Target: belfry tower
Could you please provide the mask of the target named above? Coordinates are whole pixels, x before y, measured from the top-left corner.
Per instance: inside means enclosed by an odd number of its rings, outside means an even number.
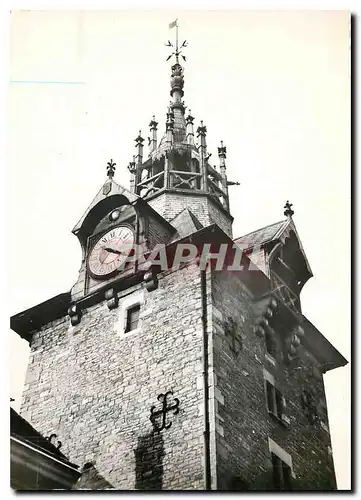
[[[206,140],[206,128],[202,121],[194,132],[194,118],[183,102],[184,75],[178,58],[183,57],[176,41],[171,78],[171,101],[167,113],[164,136],[158,141],[155,116],[150,122],[149,153],[145,159],[142,133],[136,139],[136,154],[129,166],[131,178],[130,189],[116,184],[114,160],[108,163],[106,180],[73,230],[82,248],[82,263],[72,289],[11,317],[11,328],[30,343],[31,350],[20,414],[44,436],[56,436],[62,444],[61,452],[82,471],[76,489],[171,490],[331,490],[336,488],[323,379],[323,373],[348,363],[301,311],[300,292],[312,273],[294,223],[292,205],[287,201],[283,219],[233,241],[228,189],[226,170],[226,146],[219,144],[219,166],[211,166]],[[162,248],[168,265],[183,244],[201,249],[208,245],[214,258],[225,247],[228,261],[241,254],[240,266],[201,266],[198,257],[184,259],[181,265],[162,267],[156,253]]]
[[[175,56],[175,64],[171,66],[170,93],[172,99],[168,107],[165,126],[165,132],[158,143],[157,130],[158,124],[153,117],[149,125],[151,135],[148,139],[149,151],[148,159],[143,157],[143,139],[140,131],[136,141],[136,155],[128,167],[131,173],[131,191],[148,201],[149,205],[170,222],[185,209],[189,209],[205,227],[215,222],[227,235],[232,236],[232,224],[233,218],[230,213],[228,190],[229,184],[238,184],[227,180],[225,159],[226,155],[226,148],[221,141],[219,149],[219,168],[210,164],[210,155],[207,150],[207,129],[202,120],[195,131],[194,120],[190,109],[187,114],[185,104],[182,99],[184,95],[184,71],[178,59],[183,56],[182,49],[188,45],[184,40],[179,50],[178,43],[178,26],[176,26],[177,33],[175,50],[169,58]],[[170,41],[167,46],[173,47]]]

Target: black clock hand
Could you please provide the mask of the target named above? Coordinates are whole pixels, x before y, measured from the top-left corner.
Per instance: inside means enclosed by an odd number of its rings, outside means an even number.
[[[123,253],[122,252],[118,250],[114,249],[110,247],[103,247],[104,249],[105,250],[109,252],[114,253],[119,255]]]

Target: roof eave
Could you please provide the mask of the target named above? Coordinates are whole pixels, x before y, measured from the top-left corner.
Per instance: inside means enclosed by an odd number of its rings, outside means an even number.
[[[17,333],[21,337],[30,343],[32,337],[32,333],[48,323],[66,315],[71,302],[71,292],[69,291],[58,295],[26,310],[15,315],[10,318],[10,328]]]
[[[349,363],[342,355],[323,335],[305,316],[302,326],[303,327],[305,334],[303,338],[303,342],[308,349],[315,357],[320,364],[324,373],[333,369],[344,366]]]

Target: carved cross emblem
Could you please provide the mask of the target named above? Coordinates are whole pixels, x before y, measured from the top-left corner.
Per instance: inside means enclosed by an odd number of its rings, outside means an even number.
[[[167,400],[169,396],[173,395],[173,391],[169,391],[164,394],[162,393],[157,396],[158,401],[162,404],[162,408],[157,411],[155,406],[152,406],[151,409],[150,421],[151,421],[155,430],[159,432],[164,429],[168,429],[172,426],[172,422],[167,422],[167,413],[172,411],[175,416],[179,411],[179,400],[176,398],[174,398],[174,404],[169,405]]]

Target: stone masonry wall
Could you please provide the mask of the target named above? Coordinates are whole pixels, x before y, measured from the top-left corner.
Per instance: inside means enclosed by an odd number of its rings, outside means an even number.
[[[159,278],[159,288],[149,293],[145,289],[135,288],[131,294],[121,298],[117,309],[109,311],[105,302],[85,310],[80,325],[72,327],[67,317],[47,325],[34,335],[20,414],[46,436],[55,432],[62,443],[61,451],[74,463],[81,467],[91,461],[94,472],[109,489],[203,489],[203,438],[202,337],[201,300],[199,268],[188,267]],[[180,402],[178,415],[167,413],[171,428],[155,433],[149,419],[151,407],[159,408],[158,395],[173,390],[170,405],[177,397]],[[143,295],[139,329],[124,335],[124,307]]]
[[[174,233],[170,229],[166,228],[155,218],[151,218],[149,224],[148,242],[150,251],[156,245],[162,243],[166,244],[171,240]]]
[[[291,370],[275,365],[266,353],[264,340],[253,333],[254,318],[251,308],[251,295],[242,284],[238,276],[223,272],[214,272],[212,282],[213,349],[215,380],[215,419],[217,462],[217,475],[218,489],[273,489],[272,472],[268,439],[269,437],[291,455],[294,475],[293,484],[295,489],[335,489],[335,482],[324,389],[322,377],[312,356],[304,350],[301,353],[302,362],[300,368]],[[290,423],[288,428],[268,415],[265,388],[264,369],[274,376],[276,385],[283,393],[286,404],[285,413]],[[302,408],[301,395],[303,388],[313,388],[319,419],[312,425],[308,420],[306,410]],[[235,321],[238,343],[232,345],[232,336],[228,333],[231,325],[230,319]]]
[[[186,208],[192,211],[193,213],[204,226],[207,226],[215,223],[228,235],[232,238],[232,219],[225,214],[215,203],[205,196],[186,195],[182,193],[164,193],[148,201],[149,205],[168,221],[170,221]]]

